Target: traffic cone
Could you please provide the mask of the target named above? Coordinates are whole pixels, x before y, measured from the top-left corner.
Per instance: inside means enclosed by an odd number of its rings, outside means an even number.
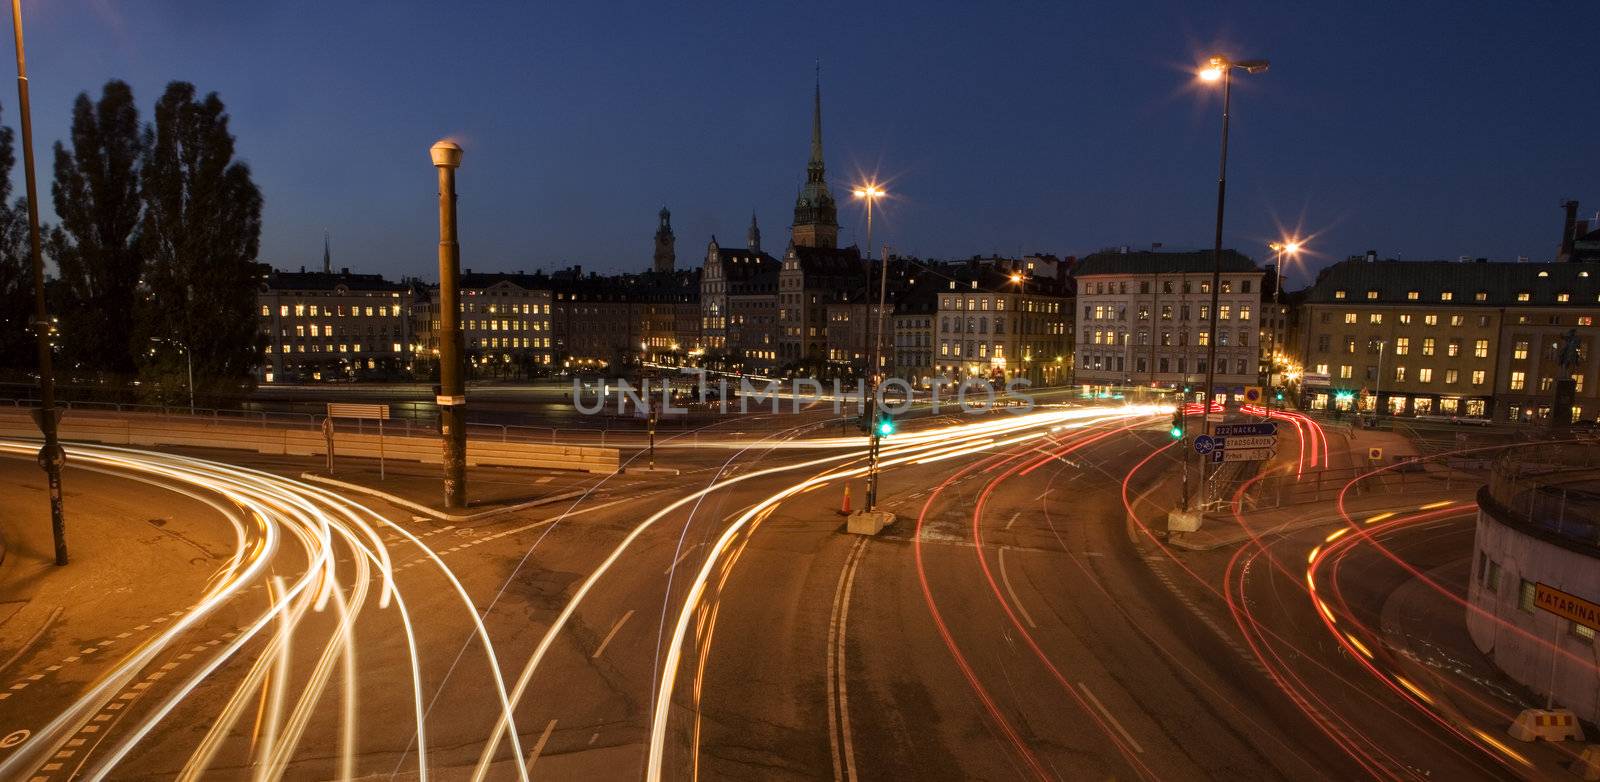
[[[844,488],[843,499],[839,514],[847,516],[851,514],[850,489],[848,482]]]

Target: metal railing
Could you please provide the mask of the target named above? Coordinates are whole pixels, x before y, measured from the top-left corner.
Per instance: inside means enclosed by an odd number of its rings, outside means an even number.
[[[1600,546],[1600,446],[1588,444],[1557,444],[1545,443],[1536,448],[1525,448],[1509,451],[1493,464],[1485,494],[1510,519],[1572,541],[1592,546]]]

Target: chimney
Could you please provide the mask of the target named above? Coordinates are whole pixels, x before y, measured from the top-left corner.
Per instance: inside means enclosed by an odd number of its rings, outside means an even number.
[[[1376,250],[1368,250],[1365,254],[1365,258],[1366,262],[1371,263],[1377,261],[1377,254]]]
[[[1565,212],[1563,230],[1557,258],[1561,262],[1571,261],[1573,257],[1573,245],[1575,234],[1577,209],[1579,205],[1578,201],[1571,199],[1563,201],[1561,205]]]

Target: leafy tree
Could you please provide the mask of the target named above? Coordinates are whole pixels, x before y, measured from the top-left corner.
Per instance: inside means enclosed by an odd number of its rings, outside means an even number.
[[[15,163],[14,134],[10,127],[0,127],[0,369],[16,371],[16,376],[35,370],[37,363],[36,345],[31,328],[34,312],[33,278],[27,242],[26,202],[20,198],[13,206],[8,204],[12,192],[11,175]]]
[[[100,373],[126,374],[134,369],[135,348],[129,340],[143,258],[138,232],[141,215],[139,168],[144,148],[132,92],[126,83],[115,80],[107,83],[97,104],[85,92],[74,102],[70,152],[60,141],[55,144],[53,199],[60,223],[49,232],[48,247],[57,264],[60,283],[60,315],[64,358]]]
[[[256,262],[261,224],[262,198],[246,164],[234,160],[234,143],[224,105],[214,92],[198,100],[194,85],[184,82],[171,82],[156,105],[153,124],[144,128],[141,194],[145,205],[140,237],[147,262],[141,334],[136,335],[136,344],[155,336],[187,347],[192,353],[196,388],[202,397],[227,399],[238,395],[251,381],[252,369],[259,363],[262,345],[254,310],[262,266]],[[166,396],[182,385],[184,355],[164,345],[142,355],[141,374]]]

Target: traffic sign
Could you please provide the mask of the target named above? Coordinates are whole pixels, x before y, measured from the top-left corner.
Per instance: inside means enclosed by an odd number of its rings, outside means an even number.
[[[1208,435],[1200,435],[1195,438],[1194,445],[1194,449],[1198,454],[1203,455],[1211,453],[1220,446],[1216,439]]]
[[[1258,386],[1244,386],[1242,396],[1245,402],[1250,403],[1259,403],[1262,399],[1262,389]]]
[[[1214,427],[1213,434],[1219,437],[1250,436],[1265,436],[1276,435],[1278,423],[1269,421],[1256,423],[1224,425]]]
[[[1263,461],[1271,458],[1277,451],[1273,448],[1252,448],[1250,449],[1226,450],[1217,450],[1212,452],[1212,463],[1247,461]]]
[[[1266,448],[1276,447],[1277,441],[1275,436],[1232,436],[1224,439],[1219,446],[1231,449]]]

